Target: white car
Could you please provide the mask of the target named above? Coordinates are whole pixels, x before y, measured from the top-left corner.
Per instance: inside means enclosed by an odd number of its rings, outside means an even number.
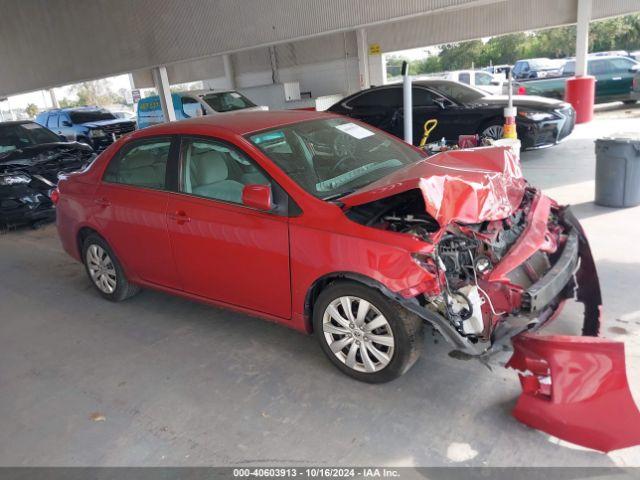
[[[493,75],[487,72],[479,70],[457,70],[430,75],[425,78],[440,78],[458,82],[475,87],[488,93],[496,95],[501,95],[506,93],[507,83],[503,75]]]

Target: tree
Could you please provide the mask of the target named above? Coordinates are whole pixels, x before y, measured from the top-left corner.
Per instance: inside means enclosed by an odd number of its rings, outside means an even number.
[[[69,104],[74,103],[81,106],[105,106],[115,104],[125,104],[125,98],[115,93],[112,89],[108,80],[95,80],[80,83],[73,86],[70,90],[77,96],[78,102],[68,101],[66,106],[76,106]]]
[[[410,74],[431,73],[441,71],[484,67],[493,64],[512,64],[519,59],[540,57],[557,58],[573,57],[575,50],[576,26],[565,26],[533,32],[525,32],[493,37],[485,42],[478,40],[443,45],[438,55],[415,61],[410,63]],[[631,51],[640,49],[640,13],[598,21],[590,23],[589,43],[591,52],[621,50]],[[406,59],[391,54],[387,59],[388,76],[400,75],[401,62]]]
[[[36,104],[31,103],[26,106],[25,111],[27,115],[31,118],[33,118],[38,114],[39,110],[39,109]]]

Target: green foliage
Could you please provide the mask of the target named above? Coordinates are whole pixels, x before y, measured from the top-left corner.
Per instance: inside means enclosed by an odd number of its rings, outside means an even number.
[[[38,114],[39,110],[39,109],[36,104],[31,103],[26,106],[25,111],[27,115],[31,118],[33,118]]]
[[[443,71],[476,68],[481,68],[489,65],[512,64],[519,59],[540,57],[557,58],[572,57],[575,52],[576,26],[565,26],[534,32],[510,34],[492,38],[485,42],[477,40],[442,45],[439,55],[411,62],[409,70],[411,74],[416,75]],[[589,50],[593,52],[615,50],[624,50],[631,51],[640,49],[640,13],[598,21],[590,23]],[[397,66],[402,64],[403,58],[396,55],[387,58],[387,73],[389,77],[399,75],[400,71]]]

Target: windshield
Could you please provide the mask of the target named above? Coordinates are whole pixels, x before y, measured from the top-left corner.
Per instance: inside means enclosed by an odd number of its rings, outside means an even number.
[[[202,96],[203,100],[214,110],[217,112],[226,112],[248,108],[257,106],[255,104],[238,92],[221,92],[219,93],[210,93]]]
[[[98,110],[74,111],[69,113],[71,119],[74,124],[80,124],[108,120],[112,120],[116,118],[112,113],[103,109]]]
[[[11,124],[0,125],[0,154],[40,144],[48,143],[61,142],[60,138],[52,132],[36,123],[30,122],[25,123]]]
[[[427,86],[437,91],[443,95],[452,99],[459,103],[469,103],[480,100],[488,94],[478,89],[460,83],[448,81],[429,81]]]
[[[339,197],[364,186],[406,165],[417,161],[423,158],[422,154],[402,142],[382,133],[377,133],[360,125],[341,118],[326,119],[309,121],[270,130],[249,136],[249,140],[263,152],[292,179],[308,192],[317,197],[326,200]]]
[[[531,69],[535,70],[554,69],[558,67],[554,61],[547,59],[533,59],[529,61]]]

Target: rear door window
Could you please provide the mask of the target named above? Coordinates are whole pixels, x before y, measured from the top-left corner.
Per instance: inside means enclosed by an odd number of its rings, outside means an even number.
[[[171,138],[164,137],[162,138],[146,139],[132,142],[126,146],[112,159],[105,172],[103,180],[107,182],[161,190],[166,189],[166,173],[171,144]]]
[[[50,113],[48,118],[47,120],[47,124],[46,126],[51,129],[57,129],[59,126],[58,121],[59,123],[59,114],[57,113]]]
[[[468,72],[464,72],[459,74],[459,81],[468,85],[470,84],[470,75]]]
[[[400,87],[390,87],[368,91],[358,96],[349,102],[347,106],[358,107],[374,107],[399,108],[402,104],[402,93]]]
[[[608,60],[602,59],[604,60],[593,60],[588,63],[588,73],[594,75],[600,75],[604,74],[609,73],[610,69]]]
[[[412,90],[412,101],[414,106],[421,107],[429,107],[435,105],[434,100],[434,96],[432,92],[423,88],[418,88],[414,87]]]

